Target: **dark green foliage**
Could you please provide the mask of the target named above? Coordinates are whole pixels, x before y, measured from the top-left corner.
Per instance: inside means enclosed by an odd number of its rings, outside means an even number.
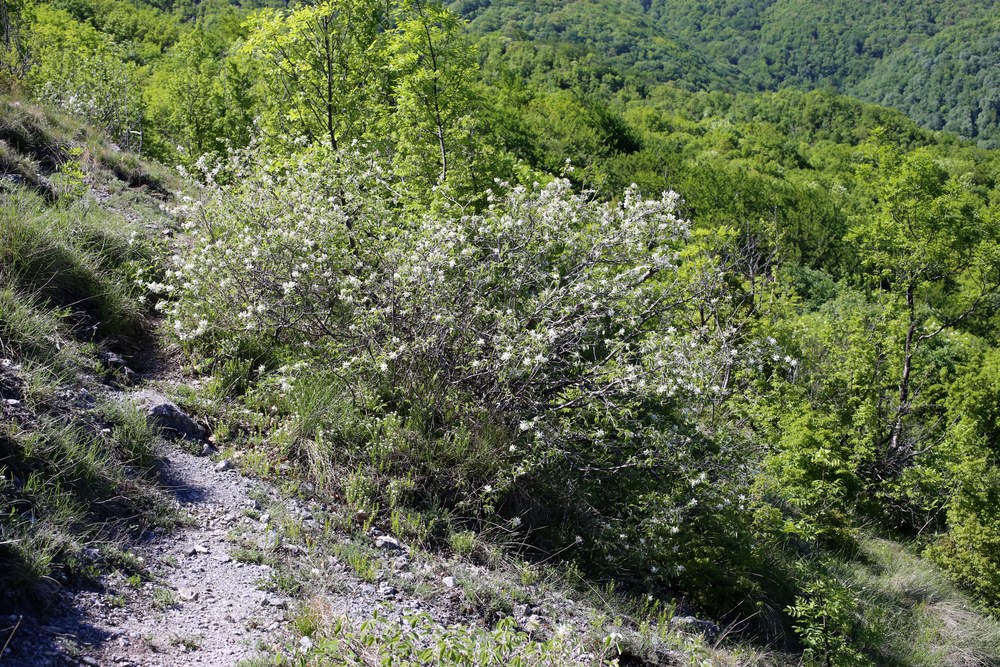
[[[487,3],[455,2],[453,8],[470,20],[471,30],[484,37],[483,56],[486,62],[495,66],[501,62],[522,77],[555,88],[571,88],[602,95],[637,89],[659,82],[678,82],[694,90],[733,85],[739,75],[731,64],[706,57],[691,44],[651,20],[638,0],[612,4],[594,1],[526,3],[515,1]]]
[[[998,353],[991,349],[962,374],[954,387],[949,406],[952,418],[959,421],[945,454],[950,474],[954,477],[957,488],[947,505],[948,520],[953,528],[927,549],[932,558],[953,572],[959,581],[978,593],[984,602],[994,608],[1000,608],[1000,562],[995,555],[1000,552],[1000,524],[995,510],[1000,499],[1000,406],[998,386]]]
[[[490,3],[456,2],[452,7],[470,19],[472,29],[484,37],[486,62],[505,62],[526,79],[605,95],[619,93],[631,98],[648,95],[657,83],[673,83],[693,90],[778,90],[786,88],[833,88],[902,110],[926,127],[949,130],[993,147],[997,138],[996,80],[996,3],[909,1],[885,3],[865,3],[846,0],[824,3],[803,3],[792,0],[717,1],[693,3],[682,0],[635,0],[611,6],[583,0],[539,5],[518,0],[502,0]]]
[[[980,145],[993,148],[1000,147],[1000,98],[997,91],[1000,87],[1000,41],[997,36],[1000,24],[994,17],[967,21],[946,27],[929,39],[909,42],[879,62],[853,92],[867,99],[903,110],[915,120],[926,127],[946,130],[976,140]]]

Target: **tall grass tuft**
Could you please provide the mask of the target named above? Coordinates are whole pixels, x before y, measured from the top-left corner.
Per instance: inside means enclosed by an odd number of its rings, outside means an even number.
[[[126,236],[123,222],[108,214],[91,210],[82,203],[63,209],[47,207],[37,195],[21,190],[14,193],[0,209],[0,283],[44,301],[53,307],[69,309],[80,323],[104,335],[115,336],[134,335],[143,328],[143,309],[136,298],[134,287],[123,280],[132,270],[129,265],[150,262],[149,252]]]

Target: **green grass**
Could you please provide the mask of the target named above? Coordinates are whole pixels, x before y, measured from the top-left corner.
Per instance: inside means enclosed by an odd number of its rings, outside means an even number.
[[[161,196],[180,189],[181,185],[176,175],[166,166],[141,160],[134,155],[120,150],[100,131],[84,123],[79,119],[51,108],[9,98],[0,98],[0,174],[14,174],[21,177],[29,188],[51,200],[55,200],[56,193],[42,177],[54,173],[68,160],[71,147],[82,151],[84,165],[91,179],[106,182],[118,181],[128,187]]]
[[[6,173],[15,173],[24,177],[30,187],[51,198],[55,195],[40,176],[55,171],[66,158],[64,147],[69,141],[79,138],[85,130],[79,122],[61,114],[16,100],[2,99],[0,103],[0,140],[5,144],[3,166]]]
[[[149,263],[152,257],[142,243],[131,242],[125,222],[105,213],[96,212],[79,203],[64,209],[47,206],[40,197],[20,189],[7,198],[0,210],[0,285],[71,317],[79,330],[91,330],[106,336],[128,336],[140,333],[144,323],[144,308],[137,298],[136,286],[128,281],[139,267]]]
[[[323,667],[327,665],[401,665],[432,664],[444,667],[484,667],[514,665],[544,665],[551,667],[586,665],[681,664],[698,665],[757,665],[772,664],[764,653],[731,653],[705,647],[697,640],[672,631],[666,618],[633,631],[598,618],[584,631],[571,625],[559,626],[546,637],[530,636],[516,627],[512,618],[503,619],[490,629],[466,624],[442,626],[423,613],[407,615],[400,621],[377,613],[362,622],[334,615],[318,599],[300,612],[295,624],[297,630],[308,629],[312,647],[299,663]],[[685,663],[678,662],[678,652],[684,656]]]
[[[9,284],[0,283],[0,354],[9,359],[16,359],[55,373],[64,373],[84,363],[81,346],[70,343],[65,324],[66,313],[62,310],[45,308],[37,299],[19,292]]]
[[[514,664],[530,665],[543,664],[553,667],[588,664],[603,665],[618,655],[611,641],[592,645],[577,642],[575,637],[558,637],[545,641],[533,641],[525,634],[517,631],[511,621],[501,623],[494,629],[488,630],[467,626],[444,627],[436,624],[426,615],[410,615],[402,622],[391,621],[377,615],[357,626],[345,618],[333,619],[314,640],[313,664],[322,665],[355,664],[385,664],[389,665],[430,664],[445,666],[487,667]]]
[[[333,553],[350,567],[358,578],[369,583],[373,583],[377,580],[378,568],[377,552],[370,547],[354,542],[341,542],[333,546]]]
[[[239,547],[230,551],[230,556],[234,561],[247,564],[260,565],[272,565],[274,562],[274,557],[267,554],[259,548],[255,547]]]
[[[99,381],[105,373],[97,357],[100,349],[145,334],[147,311],[135,278],[142,272],[155,274],[161,242],[149,239],[145,225],[163,216],[145,191],[153,187],[142,162],[113,152],[100,134],[61,114],[0,97],[0,174],[18,175],[20,184],[0,180],[0,359],[0,394],[4,400],[0,417],[0,589],[20,590],[25,601],[45,603],[47,581],[69,581],[115,568],[139,575],[143,563],[120,544],[150,526],[170,524],[174,518],[157,488],[152,473],[156,433],[136,406],[108,397]],[[124,183],[114,174],[126,168],[135,171]],[[132,181],[145,180],[142,193],[130,186]],[[68,182],[52,190],[49,177]],[[100,183],[101,195],[88,189]],[[116,159],[117,168],[103,164]]]
[[[122,522],[131,516],[134,529],[141,529],[167,517],[150,480],[141,474],[141,469],[128,473],[125,466],[134,461],[135,451],[141,450],[144,460],[151,460],[149,442],[115,440],[115,425],[110,436],[78,423],[67,423],[51,415],[41,414],[33,423],[22,425],[8,423],[0,424],[0,550],[0,581],[15,588],[28,585],[57,572],[84,574],[89,563],[80,557],[84,547],[93,543],[112,543],[124,535],[127,528]],[[106,553],[109,567],[126,564],[113,548]]]
[[[875,653],[882,664],[926,667],[937,666],[988,666],[1000,664],[1000,621],[987,615],[957,589],[941,570],[928,561],[913,554],[900,544],[880,539],[867,539],[862,543],[863,559],[846,564],[845,576],[861,593],[864,614]]]
[[[152,602],[153,607],[159,610],[163,610],[179,604],[179,599],[175,593],[169,589],[165,588],[158,588],[153,591]]]
[[[203,638],[199,636],[175,635],[170,637],[169,642],[171,646],[183,649],[187,651],[193,651],[198,649],[201,645]]]

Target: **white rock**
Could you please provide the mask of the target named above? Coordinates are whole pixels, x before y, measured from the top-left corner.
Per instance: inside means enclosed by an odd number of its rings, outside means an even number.
[[[376,538],[375,543],[376,547],[391,550],[402,550],[402,546],[397,539],[387,536],[380,536]]]

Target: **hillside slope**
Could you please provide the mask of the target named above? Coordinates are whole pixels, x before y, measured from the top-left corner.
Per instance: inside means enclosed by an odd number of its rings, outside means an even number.
[[[594,91],[615,92],[625,86],[645,85],[655,82],[670,82],[693,89],[739,88],[740,74],[735,67],[706,53],[680,35],[661,25],[645,12],[639,0],[611,4],[600,0],[554,1],[538,3],[501,2],[486,3],[464,0],[451,7],[469,20],[472,30],[483,38],[481,48],[494,65],[511,69],[530,79],[547,81],[558,86],[582,86]]]
[[[869,3],[852,0],[818,3],[789,0],[686,2],[679,0],[647,0],[610,5],[589,0],[540,4],[501,0],[487,3],[464,0],[451,6],[470,20],[471,29],[485,37],[490,57],[504,57],[510,66],[531,77],[557,62],[587,71],[578,75],[578,82],[596,92],[631,86],[633,95],[654,83],[670,82],[689,88],[735,91],[830,87],[866,100],[899,108],[928,128],[951,131],[991,147],[998,141],[994,84],[1000,74],[994,17],[997,3],[910,1]]]
[[[160,209],[167,196],[168,172],[121,152],[98,132],[65,115],[7,98],[0,100],[0,399],[0,584],[5,604],[49,604],[53,584],[85,580],[91,571],[117,563],[129,567],[118,548],[124,538],[170,520],[153,479],[152,431],[137,406],[113,399],[114,393],[132,380],[124,365],[147,340],[146,308],[135,278],[154,263],[160,237],[171,225]]]
[[[294,644],[269,648],[279,664],[293,653],[318,664],[425,661],[430,649],[458,663],[611,661],[666,665],[691,652],[719,661],[913,665],[996,664],[1000,607],[1000,318],[1000,154],[829,89],[756,91],[740,65],[676,31],[659,31],[652,6],[564,2],[535,15],[522,4],[468,6],[477,21],[499,15],[494,31],[476,41],[460,19],[432,0],[347,0],[260,12],[205,3],[170,14],[120,0],[77,0],[71,5],[40,4],[26,20],[32,58],[12,88],[100,124],[109,135],[183,168],[201,183],[193,200],[163,201],[165,177],[60,115],[34,109],[12,137],[4,168],[13,175],[2,270],[27,317],[13,317],[18,392],[35,393],[49,370],[24,321],[56,322],[40,335],[83,359],[56,383],[81,383],[93,397],[134,395],[95,370],[102,353],[142,343],[150,314],[164,318],[155,333],[184,359],[159,386],[198,418],[228,465],[272,483],[274,507],[242,506],[238,488],[221,504],[205,493],[206,549],[273,570],[259,585],[285,598]],[[142,479],[136,502],[158,496],[149,460],[135,468],[156,435],[136,409],[109,425],[65,404],[31,399],[26,425],[3,440],[12,465],[9,560],[30,579],[72,568],[110,502],[81,496],[79,478]],[[140,611],[136,632],[184,609],[191,581],[168,569],[181,550],[170,533],[139,532],[165,548],[156,572],[108,573],[112,603]],[[840,67],[842,85],[855,85],[875,53],[844,41],[838,24],[822,44],[833,56],[795,67],[808,87]],[[60,515],[66,496],[77,511],[41,534],[51,560],[31,569],[34,517]],[[45,466],[39,443],[86,457],[68,476]],[[920,15],[882,18],[858,7],[855,21],[921,32]],[[775,3],[757,7],[777,25],[798,5]],[[198,486],[216,477],[201,461],[184,460]],[[432,614],[407,628],[399,619],[416,602]],[[742,20],[748,33],[765,33],[750,5]],[[234,604],[244,611],[266,597],[247,590]],[[376,618],[374,601],[395,605],[387,625]],[[67,428],[35,432],[39,414]]]
[[[74,118],[28,102],[0,97],[0,662],[13,667],[108,664],[176,666],[286,665],[308,656],[309,664],[370,664],[381,656],[397,665],[426,660],[426,650],[439,651],[439,665],[505,665],[509,659],[568,667],[623,657],[675,664],[699,660],[728,665],[758,653],[750,647],[715,648],[719,627],[664,607],[635,608],[628,596],[588,595],[557,569],[518,561],[468,532],[457,534],[450,557],[396,519],[366,515],[333,495],[318,494],[312,482],[273,450],[259,451],[281,430],[228,397],[215,379],[185,376],[181,357],[164,349],[168,343],[143,285],[158,280],[169,257],[187,245],[171,209],[178,203],[171,191],[187,186],[163,167],[121,150],[98,131]],[[168,395],[197,415],[197,423],[163,396]],[[251,436],[253,425],[264,425],[265,443]]]

